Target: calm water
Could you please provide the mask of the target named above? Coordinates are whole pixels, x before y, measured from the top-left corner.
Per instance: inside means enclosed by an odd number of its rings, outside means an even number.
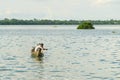
[[[75,30],[76,26],[74,25],[70,26],[64,26],[66,25],[60,26],[52,26],[54,25],[48,26],[36,26],[30,25],[32,26],[0,26],[0,80],[120,80],[120,25],[112,26],[94,26],[97,28],[94,30]],[[34,47],[38,42],[43,42],[48,50],[44,52],[45,56],[41,59],[35,58],[31,58],[31,54],[30,51],[33,45]]]

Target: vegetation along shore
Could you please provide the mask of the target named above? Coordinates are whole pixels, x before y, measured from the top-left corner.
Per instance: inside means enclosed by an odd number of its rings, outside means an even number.
[[[82,22],[86,21],[90,21],[92,24],[97,25],[120,25],[120,20],[112,20],[114,19],[106,20],[50,20],[44,19],[45,20],[36,19],[28,20],[24,20],[20,19],[22,20],[18,19],[12,19],[4,18],[6,19],[0,20],[0,25],[78,25]]]

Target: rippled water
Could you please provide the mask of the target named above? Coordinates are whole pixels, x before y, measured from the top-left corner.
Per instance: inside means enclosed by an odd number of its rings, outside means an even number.
[[[96,26],[97,29],[93,30],[76,30],[74,25],[70,26],[54,26],[49,26],[0,26],[0,80],[120,80],[120,31],[119,24],[117,27],[113,26]],[[43,42],[48,50],[44,52],[45,56],[41,59],[37,58],[32,58],[31,55],[30,51],[33,45],[34,47],[38,42]]]

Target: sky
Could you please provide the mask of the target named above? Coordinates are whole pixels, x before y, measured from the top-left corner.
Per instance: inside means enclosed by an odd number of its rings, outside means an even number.
[[[0,0],[0,19],[8,18],[11,19],[13,18],[18,19],[34,19],[34,18],[38,19],[42,19],[59,20],[104,20],[115,19],[119,20],[120,18],[120,0]]]

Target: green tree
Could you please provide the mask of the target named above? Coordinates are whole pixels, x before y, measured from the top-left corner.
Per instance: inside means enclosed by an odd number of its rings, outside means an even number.
[[[79,29],[96,29],[92,26],[94,25],[90,22],[86,21],[85,22],[81,22],[81,24],[76,28]]]

